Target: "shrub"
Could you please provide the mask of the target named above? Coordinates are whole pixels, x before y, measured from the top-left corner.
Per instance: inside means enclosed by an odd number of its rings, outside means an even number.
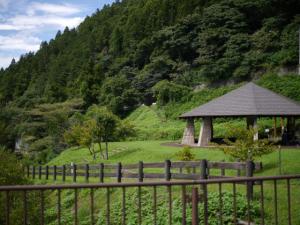
[[[274,147],[273,146],[269,141],[264,139],[259,140],[255,140],[254,141],[253,136],[258,131],[252,128],[249,129],[236,127],[232,127],[231,129],[230,136],[234,135],[237,139],[236,141],[231,141],[227,138],[225,141],[227,145],[221,145],[220,147],[223,151],[224,153],[229,155],[236,159],[239,159],[243,161],[249,160],[253,160],[258,157],[260,157],[263,155],[268,154],[274,151]]]
[[[187,146],[184,146],[182,150],[176,153],[176,158],[177,156],[178,160],[183,161],[193,161],[191,160],[195,159],[195,155],[191,152],[191,147]]]
[[[20,185],[29,184],[29,181],[25,178],[21,162],[17,160],[17,159],[13,153],[8,152],[5,148],[0,146],[0,156],[1,160],[0,167],[0,185]],[[23,196],[21,192],[10,192],[9,196],[10,208],[10,223],[15,225],[22,224],[23,212],[22,205],[20,208],[20,202],[22,202]],[[31,224],[38,224],[38,216],[39,218],[38,207],[36,206],[37,198],[37,194],[32,192],[33,193],[27,193],[27,203],[28,215],[33,215],[30,219]],[[5,204],[0,204],[0,224],[5,224]],[[3,203],[7,200],[4,195],[0,195],[0,202]]]

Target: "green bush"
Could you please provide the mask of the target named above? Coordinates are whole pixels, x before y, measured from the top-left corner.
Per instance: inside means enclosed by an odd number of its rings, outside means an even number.
[[[225,139],[225,141],[227,145],[220,145],[221,150],[222,149],[224,153],[229,155],[236,159],[238,159],[244,161],[249,160],[253,160],[263,155],[272,153],[275,150],[273,146],[268,140],[264,139],[254,140],[254,136],[257,131],[257,130],[252,128],[248,129],[244,128],[233,128],[232,126],[231,131],[228,135],[230,137],[234,136],[238,139],[234,141],[230,141],[229,139]]]
[[[24,177],[23,167],[20,161],[19,162],[14,154],[9,152],[0,146],[0,157],[1,161],[0,166],[0,185],[22,185],[31,183]],[[21,204],[23,197],[23,193],[19,192],[10,192],[9,196],[10,208],[10,224],[16,225],[23,224],[22,218],[23,214],[23,210]],[[38,208],[35,203],[38,202],[38,197],[36,193],[27,193],[27,199],[28,199],[27,203],[28,215],[32,215],[29,217],[31,224],[38,224],[39,218]],[[6,200],[6,197],[4,195],[0,195],[0,224],[5,224],[5,205],[3,204]]]
[[[178,160],[183,161],[191,161],[195,159],[195,155],[191,152],[191,147],[187,146],[183,146],[185,147],[180,151],[176,153],[176,156]]]

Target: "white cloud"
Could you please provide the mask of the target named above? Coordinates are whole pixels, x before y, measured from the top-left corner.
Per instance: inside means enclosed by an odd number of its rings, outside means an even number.
[[[0,15],[0,67],[7,67],[10,63],[12,58],[18,55],[31,51],[37,51],[43,38],[38,37],[45,37],[45,34],[55,34],[59,29],[62,30],[67,26],[71,28],[78,26],[83,21],[84,17],[81,17],[84,8],[78,5],[61,3],[62,4],[55,4],[35,1],[21,0],[0,0],[0,12],[5,12]],[[6,31],[2,33],[2,35],[1,31]]]
[[[0,34],[0,50],[8,51],[9,50],[13,50],[30,51],[34,51],[38,50],[40,45],[41,41],[39,38],[31,36],[27,36],[24,34],[16,34],[18,35],[8,36],[1,36]]]
[[[74,5],[68,4],[51,4],[47,3],[33,2],[28,8],[27,12],[29,15],[33,15],[37,13],[35,12],[42,12],[47,14],[60,15],[64,15],[64,16],[68,15],[72,15],[80,12],[81,11],[79,7]]]
[[[10,56],[12,55],[8,56],[1,56],[0,54],[0,68],[5,68],[9,66],[13,58],[16,58],[14,59],[18,60],[18,57],[16,56]]]
[[[0,30],[13,30],[17,31],[20,30],[35,30],[38,28],[44,28],[42,27],[49,29],[49,26],[51,26],[55,29],[61,29],[67,26],[71,28],[77,26],[84,19],[81,17],[65,17],[61,16],[45,15],[35,15],[31,16],[23,15],[17,15],[17,16],[7,19],[6,23],[2,24],[0,22]]]

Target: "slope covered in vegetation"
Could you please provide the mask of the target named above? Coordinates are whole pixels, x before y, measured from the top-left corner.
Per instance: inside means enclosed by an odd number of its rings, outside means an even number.
[[[293,66],[297,64],[297,33],[300,23],[300,3],[296,0],[283,1],[279,0],[255,0],[250,2],[246,0],[183,0],[122,0],[98,10],[75,29],[67,29],[58,32],[55,38],[48,43],[43,42],[39,51],[22,56],[19,62],[13,61],[9,68],[0,71],[0,101],[2,105],[6,105],[13,101],[18,107],[29,107],[39,103],[64,101],[69,98],[83,97],[85,102],[86,106],[96,103],[110,106],[114,113],[125,116],[140,103],[153,103],[152,87],[161,80],[167,80],[189,87],[194,87],[203,83],[212,84],[246,80],[282,66]]]
[[[180,114],[227,92],[238,86],[240,82],[253,79],[260,79],[261,84],[299,101],[300,80],[296,76],[280,77],[263,75],[269,72],[275,72],[283,68],[292,68],[297,65],[298,29],[300,22],[300,2],[296,0],[283,1],[278,0],[194,0],[123,0],[104,7],[85,19],[76,29],[67,29],[58,32],[55,38],[48,42],[41,43],[40,51],[23,55],[17,63],[13,60],[9,68],[0,70],[0,144],[12,149],[16,146],[24,146],[42,161],[48,161],[66,147],[63,133],[73,124],[71,118],[74,113],[84,114],[92,104],[104,106],[123,119],[130,115],[127,120],[136,126],[137,134],[134,138],[139,140],[150,139],[178,139],[181,135],[185,124],[177,119]],[[216,135],[222,135],[225,130],[220,120],[215,124],[222,129],[217,129]],[[157,106],[145,107],[155,102]]]

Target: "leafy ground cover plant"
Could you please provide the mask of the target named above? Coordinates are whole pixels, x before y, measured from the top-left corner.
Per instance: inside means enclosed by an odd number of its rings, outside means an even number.
[[[223,206],[221,211],[219,203],[219,194],[215,192],[208,193],[208,207],[209,225],[218,225],[220,222],[219,217],[222,212],[223,224],[230,225],[234,225],[233,216],[233,194],[228,192],[223,192],[222,194]],[[153,224],[153,198],[151,190],[142,190],[141,202],[142,208],[142,224]],[[138,196],[136,191],[135,193],[131,194],[126,197],[126,224],[131,225],[138,224],[138,215],[137,211],[138,201]],[[168,201],[166,192],[162,191],[158,196],[157,203],[157,224],[162,225],[168,224]],[[182,224],[182,203],[179,197],[180,195],[173,194],[172,209],[172,224],[178,225]],[[246,197],[241,194],[237,194],[236,198],[237,218],[241,220],[246,220],[247,214],[247,204]],[[121,224],[122,218],[122,205],[121,201],[115,201],[111,206],[110,214],[111,224]],[[260,215],[258,202],[254,201],[251,205],[250,214],[253,221],[256,221]],[[191,203],[188,201],[186,208],[187,224],[191,224],[191,216],[192,210]],[[97,224],[105,224],[106,213],[105,210],[99,213]],[[204,206],[202,202],[199,202],[199,218],[202,222],[204,218]]]

